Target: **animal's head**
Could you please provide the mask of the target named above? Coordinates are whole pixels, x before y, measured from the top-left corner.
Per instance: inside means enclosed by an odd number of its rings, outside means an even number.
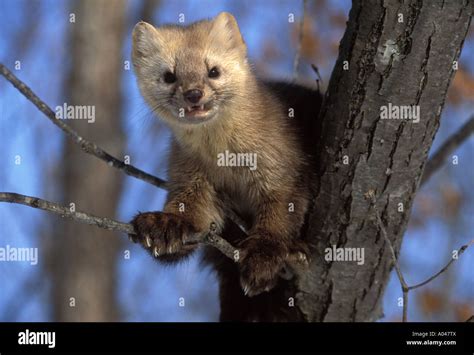
[[[249,72],[246,56],[246,47],[235,19],[231,14],[223,12],[213,19],[197,22],[189,26],[168,25],[157,28],[145,22],[138,22],[133,31],[133,43],[132,60],[141,91],[153,111],[172,125],[186,125],[203,123],[217,118],[219,113],[241,93]]]

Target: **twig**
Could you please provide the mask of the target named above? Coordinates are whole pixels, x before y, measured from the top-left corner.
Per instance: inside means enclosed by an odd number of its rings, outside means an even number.
[[[159,178],[145,172],[114,157],[95,144],[85,139],[69,126],[61,120],[56,118],[54,111],[43,101],[26,85],[21,81],[7,68],[0,62],[0,73],[45,115],[52,123],[56,125],[84,151],[89,154],[93,155],[105,162],[110,166],[114,167],[121,170],[127,174],[161,188],[165,188],[165,181]]]
[[[298,75],[298,71],[301,53],[301,49],[303,40],[304,30],[304,22],[305,20],[307,0],[303,0],[303,10],[302,19],[300,23],[298,37],[297,47],[294,59],[293,68],[293,75],[294,79],[296,79]]]
[[[83,223],[97,226],[104,229],[118,231],[128,234],[135,234],[134,227],[130,224],[117,221],[109,218],[96,216],[80,211],[72,211],[68,208],[59,204],[35,197],[27,196],[15,193],[0,192],[0,202],[6,202],[20,204],[39,209],[55,213],[62,217],[74,220]],[[202,235],[198,236],[195,240],[190,240],[190,242],[201,242],[213,246],[229,258],[234,259],[233,255],[236,249],[224,239],[220,235],[216,234],[215,226],[211,226],[210,230]]]
[[[445,143],[441,146],[427,163],[422,177],[421,185],[427,182],[432,175],[441,167],[450,153],[451,153],[465,141],[470,135],[474,133],[474,116],[470,116],[472,117],[455,133],[447,139]]]
[[[229,258],[237,262],[239,260],[234,257],[235,252],[239,250],[235,248],[223,238],[217,234],[216,229],[216,224],[212,223],[209,231],[204,237],[204,241],[208,244],[213,246],[218,249],[221,253],[225,255]]]
[[[379,227],[385,240],[389,246],[389,247],[396,272],[402,289],[403,297],[403,308],[402,321],[407,323],[408,301],[408,293],[412,290],[418,288],[427,284],[435,279],[443,273],[460,257],[470,245],[474,244],[474,239],[467,244],[462,246],[458,249],[457,254],[458,258],[455,259],[453,258],[439,271],[435,274],[424,281],[415,285],[409,286],[406,282],[402,272],[401,272],[395,250],[389,238],[383,223],[381,219],[380,214],[376,206],[375,192],[371,190],[366,193],[366,198],[370,200],[375,213],[376,220]]]
[[[51,212],[58,214],[62,217],[74,220],[83,223],[91,225],[95,225],[103,229],[119,231],[126,233],[134,234],[133,226],[129,224],[120,222],[107,218],[99,217],[79,211],[73,211],[69,208],[53,202],[48,201],[35,197],[28,196],[15,193],[4,192],[0,192],[0,201],[5,202],[21,204],[35,208]]]
[[[385,240],[389,247],[393,263],[402,289],[403,297],[403,308],[402,321],[405,322],[407,321],[407,317],[408,297],[409,288],[406,282],[399,266],[398,261],[394,247],[389,238],[383,223],[381,219],[380,214],[376,206],[375,192],[371,189],[365,196],[370,199],[375,213],[377,223]]]
[[[451,265],[453,263],[458,259],[452,258],[451,259],[441,270],[437,272],[437,273],[430,277],[426,280],[418,284],[411,286],[409,286],[409,290],[412,290],[418,288],[427,284],[435,279],[447,270]],[[467,244],[460,247],[457,251],[457,257],[459,258],[460,255],[464,253],[467,248],[473,244],[474,244],[474,239]]]
[[[316,82],[317,84],[317,88],[318,94],[320,91],[320,82],[322,83],[323,81],[318,68],[315,64],[311,64],[311,67],[316,74],[317,76]]]

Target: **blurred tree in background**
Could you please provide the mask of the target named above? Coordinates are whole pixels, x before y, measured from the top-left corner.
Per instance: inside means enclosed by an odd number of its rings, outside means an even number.
[[[123,96],[120,90],[124,63],[121,59],[122,44],[126,33],[125,0],[102,1],[82,0],[71,3],[69,38],[67,42],[70,61],[64,85],[64,94],[68,105],[91,106],[95,107],[95,123],[89,124],[85,121],[69,121],[82,136],[87,137],[115,155],[124,156],[124,136],[121,125]],[[116,297],[117,291],[116,264],[121,241],[114,233],[62,221],[53,228],[48,256],[49,270],[51,274],[51,297],[53,304],[53,319],[60,321],[109,321],[121,319]],[[83,153],[74,143],[66,139],[64,143],[63,155],[59,163],[59,174],[54,184],[61,188],[62,202],[75,208],[90,211],[96,215],[115,216],[120,198],[123,176],[96,159]]]

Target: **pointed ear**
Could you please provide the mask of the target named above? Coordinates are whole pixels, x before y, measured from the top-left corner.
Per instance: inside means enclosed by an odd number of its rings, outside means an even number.
[[[132,57],[138,59],[147,57],[154,52],[159,50],[161,41],[160,40],[159,31],[153,26],[143,21],[138,22],[133,29],[132,38]]]
[[[222,12],[212,20],[212,28],[211,33],[222,41],[230,48],[234,48],[246,54],[246,46],[241,34],[239,27],[236,20],[233,15],[227,12]]]

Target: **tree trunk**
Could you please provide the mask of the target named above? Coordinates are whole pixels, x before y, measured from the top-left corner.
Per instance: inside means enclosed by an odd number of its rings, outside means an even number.
[[[341,42],[339,57],[332,75],[321,114],[321,136],[317,137],[320,147],[318,160],[320,176],[314,187],[315,193],[307,234],[315,242],[315,250],[309,272],[299,275],[297,282],[297,305],[309,321],[375,321],[383,315],[381,302],[393,263],[388,248],[375,221],[374,211],[365,195],[371,191],[375,193],[376,205],[391,241],[398,253],[410,214],[411,205],[416,194],[431,145],[439,125],[440,116],[460,52],[470,24],[473,7],[472,1],[430,1],[412,0],[401,2],[394,0],[377,1],[355,0],[350,13],[347,30]],[[397,119],[380,119],[381,106],[388,105],[415,105],[420,107],[420,122]],[[325,261],[325,251],[334,245],[340,248],[363,248],[365,261],[363,265],[347,261]]]
[[[76,21],[69,24],[71,29],[70,48],[70,71],[65,90],[69,105],[86,105],[95,108],[95,122],[89,124],[87,120],[69,120],[68,123],[81,134],[116,156],[123,156],[123,137],[120,118],[121,90],[121,74],[123,69],[122,46],[125,29],[125,2],[121,0],[111,1],[80,0],[74,3],[74,7],[71,11]],[[52,277],[53,319],[57,321],[113,321],[119,318],[116,297],[116,258],[121,239],[111,232],[72,222],[59,223],[50,257]],[[65,204],[74,203],[76,209],[82,209],[101,216],[114,216],[120,198],[122,182],[122,174],[112,169],[102,162],[80,150],[74,142],[66,140],[62,165],[63,199]]]

